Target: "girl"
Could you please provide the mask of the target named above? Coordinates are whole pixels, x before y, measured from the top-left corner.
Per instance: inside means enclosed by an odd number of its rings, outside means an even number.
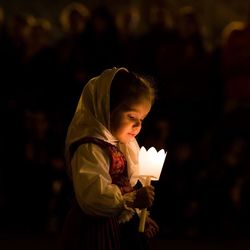
[[[143,77],[129,71],[125,68],[114,68],[106,70],[100,75],[91,79],[85,86],[81,95],[76,111],[69,127],[66,139],[66,159],[70,176],[74,188],[75,200],[65,222],[59,249],[83,249],[102,250],[149,249],[148,238],[153,237],[159,229],[156,223],[148,217],[145,227],[145,233],[138,233],[140,209],[149,208],[152,204],[154,197],[154,186],[138,186],[137,162],[139,147],[135,138],[141,130],[142,122],[149,112],[154,101],[155,93],[151,83]],[[139,180],[142,185],[143,180]]]

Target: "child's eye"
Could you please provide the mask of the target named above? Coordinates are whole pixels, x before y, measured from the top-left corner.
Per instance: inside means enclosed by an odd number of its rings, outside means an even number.
[[[139,119],[135,117],[137,116],[129,115],[128,116],[128,117],[130,120],[138,122],[138,120],[141,124],[143,121],[143,119]]]
[[[132,115],[128,115],[128,118],[132,120],[135,120],[137,118]]]

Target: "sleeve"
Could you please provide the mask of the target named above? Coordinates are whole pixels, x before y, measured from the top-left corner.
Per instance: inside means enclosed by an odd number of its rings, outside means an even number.
[[[132,213],[132,209],[127,207],[126,202],[132,200],[136,197],[134,192],[123,196],[118,186],[112,183],[111,177],[109,173],[109,157],[98,145],[87,143],[78,147],[71,161],[73,182],[76,198],[82,210],[87,214],[99,216],[107,216],[122,215],[129,219],[131,217],[127,215]]]

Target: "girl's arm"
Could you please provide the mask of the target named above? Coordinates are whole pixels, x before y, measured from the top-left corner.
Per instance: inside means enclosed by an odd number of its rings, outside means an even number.
[[[72,168],[72,172],[73,182],[76,198],[80,206],[84,212],[91,215],[104,216],[110,216],[117,215],[121,214],[124,210],[133,210],[126,205],[127,201],[132,201],[135,197],[135,193],[131,193],[130,195],[125,195],[123,196],[118,186],[113,184],[112,183],[111,177],[109,174],[109,156],[99,146],[90,143],[86,143],[79,146],[74,155],[71,162]]]

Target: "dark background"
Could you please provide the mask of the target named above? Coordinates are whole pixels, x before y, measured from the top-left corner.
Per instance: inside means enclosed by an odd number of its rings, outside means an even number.
[[[235,1],[233,0],[209,0],[202,0],[198,1],[194,0],[181,0],[177,1],[173,0],[158,0],[153,3],[162,2],[171,10],[175,10],[184,5],[192,5],[198,10],[201,23],[205,25],[210,35],[217,43],[221,31],[228,22],[238,20],[246,20],[249,2],[250,1],[244,0]],[[52,2],[48,0],[36,0],[32,1],[26,0],[1,0],[0,5],[5,9],[6,17],[9,18],[14,13],[32,13],[39,17],[49,18],[54,23],[57,28],[59,11],[68,3],[74,2],[70,0],[55,0]],[[123,6],[132,5],[136,5],[140,7],[143,12],[148,12],[149,7],[153,2],[149,0],[139,0],[129,1],[117,0],[119,1],[105,0],[101,1],[95,0],[89,1],[78,1],[86,4],[89,6],[96,6],[100,4],[105,4],[114,12],[119,12]]]
[[[168,153],[159,182],[155,182],[156,196],[151,214],[159,224],[161,229],[159,235],[152,241],[153,249],[249,249],[250,218],[249,213],[250,175],[249,146],[250,111],[250,34],[248,1],[106,1],[81,1],[89,10],[90,16],[82,31],[65,30],[60,23],[60,13],[69,1],[28,1],[0,0],[0,39],[1,129],[2,133],[0,175],[0,249],[54,249],[72,198],[72,187],[65,173],[64,142],[67,128],[84,84],[92,77],[109,67],[124,66],[133,71],[152,77],[158,90],[156,102],[138,138],[139,143],[146,147],[155,146],[157,150],[164,148]],[[117,16],[125,12],[129,6],[136,8],[136,12],[121,25]],[[84,19],[76,14],[76,20],[73,27]]]

